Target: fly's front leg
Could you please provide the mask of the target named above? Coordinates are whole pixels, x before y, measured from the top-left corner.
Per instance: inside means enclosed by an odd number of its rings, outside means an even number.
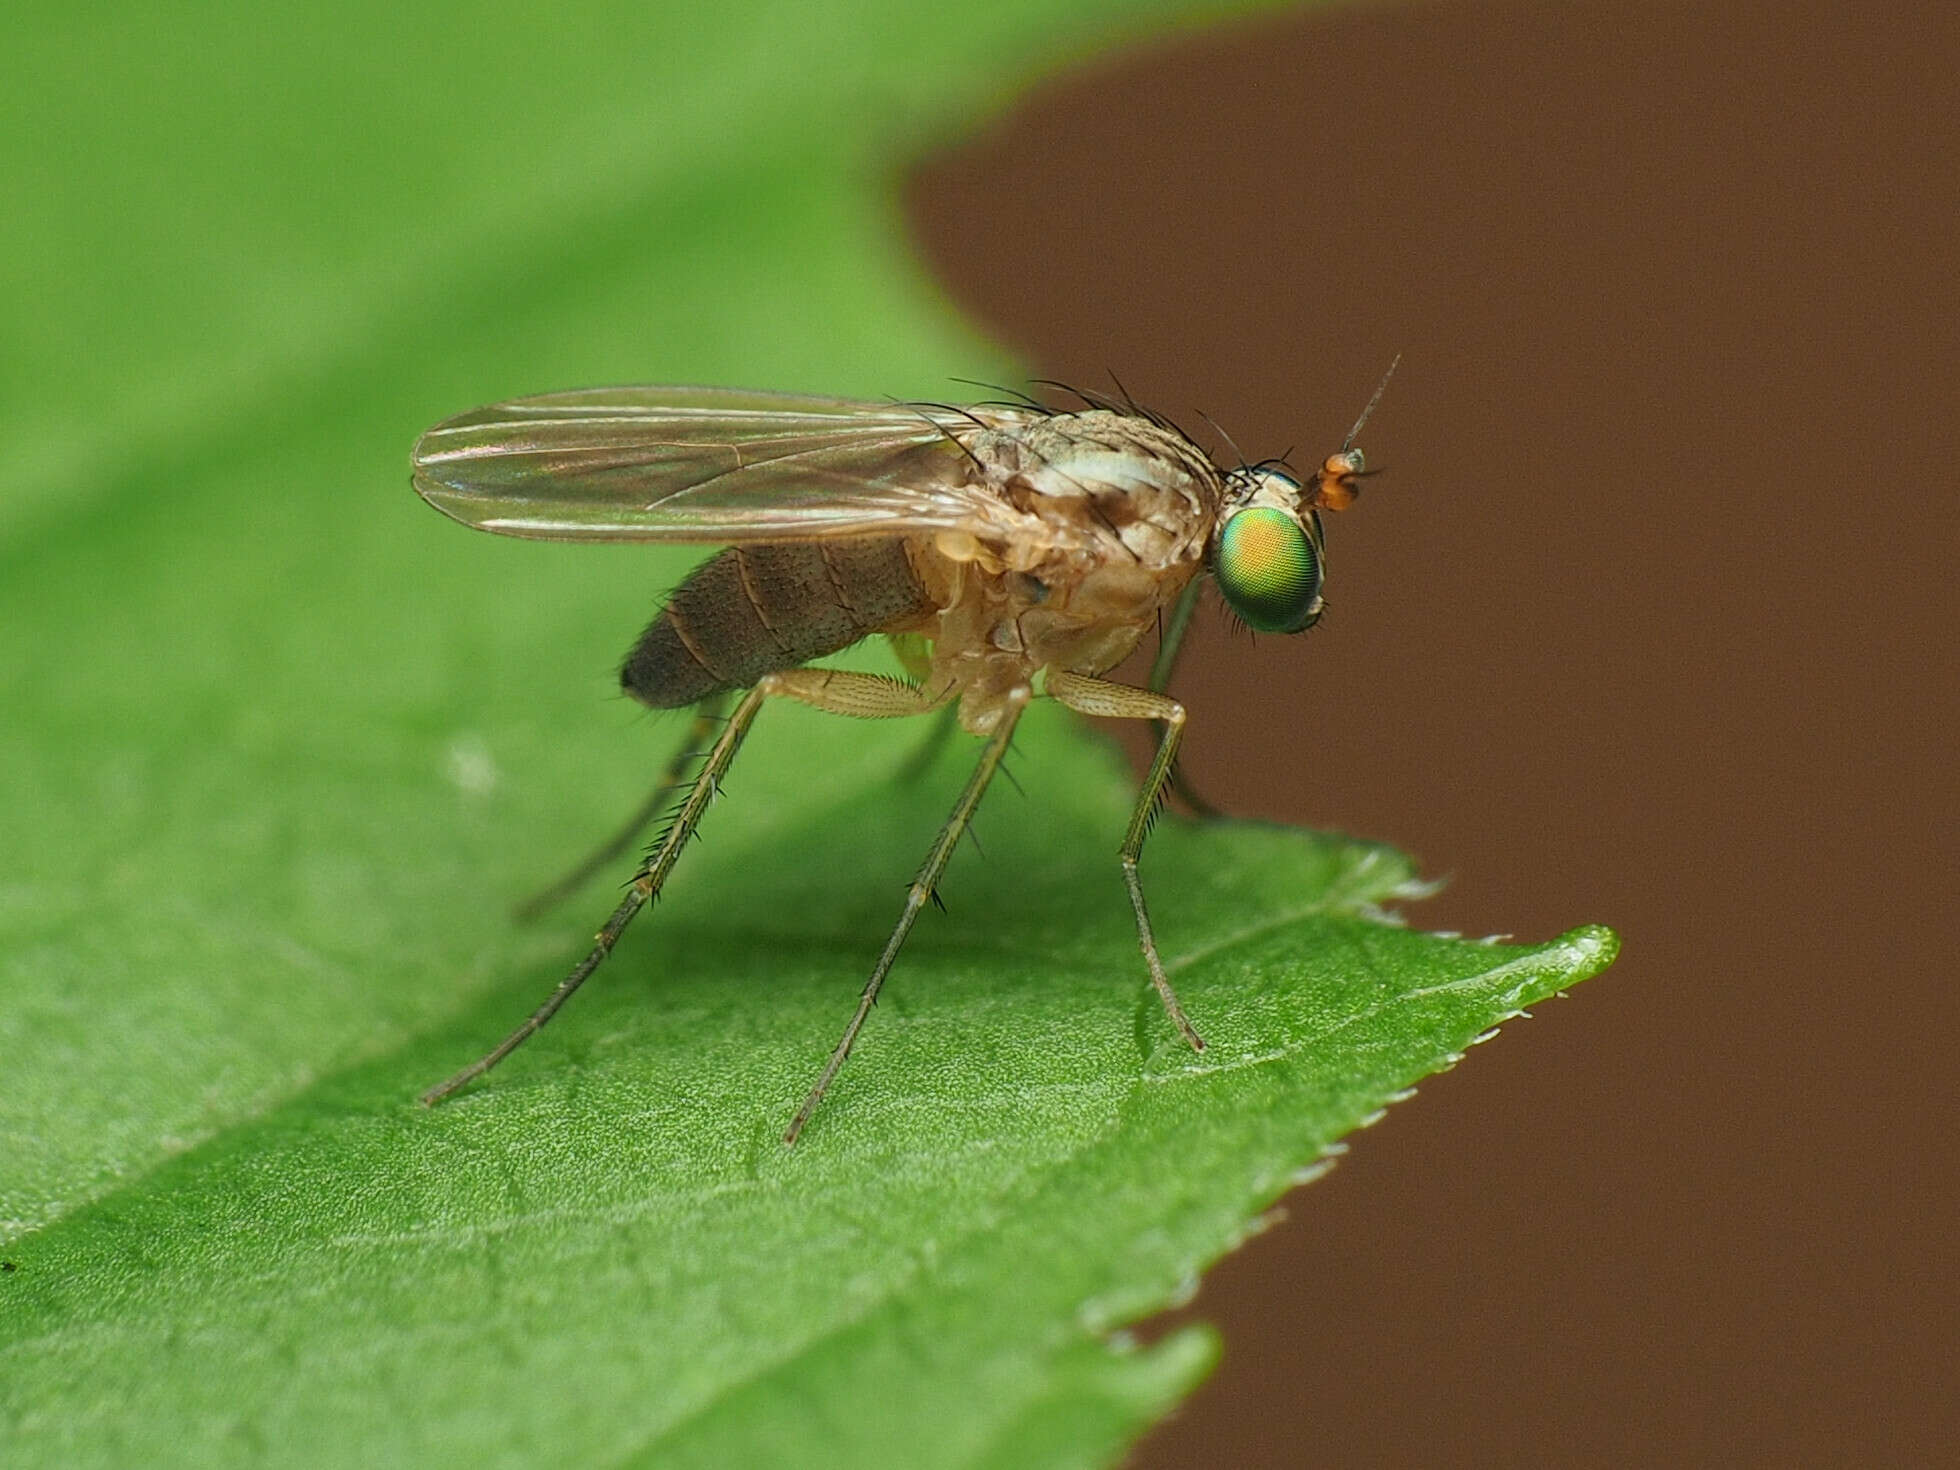
[[[1184,640],[1195,614],[1205,580],[1204,574],[1192,578],[1174,605],[1149,674],[1147,690],[1160,694],[1166,691]],[[1209,820],[1222,818],[1222,811],[1198,793],[1181,771],[1173,767],[1169,779],[1169,789],[1182,799],[1193,815]],[[1162,718],[1151,716],[1154,730],[1161,742],[1169,733],[1167,722]]]
[[[1080,713],[1093,716],[1152,720],[1162,732],[1158,750],[1144,781],[1120,853],[1123,872],[1135,914],[1139,940],[1153,983],[1171,1021],[1194,1050],[1204,1050],[1205,1043],[1186,1017],[1167,976],[1156,946],[1138,874],[1139,854],[1170,778],[1186,718],[1185,707],[1166,695],[1062,671],[1049,670],[1045,686],[1047,694]]]

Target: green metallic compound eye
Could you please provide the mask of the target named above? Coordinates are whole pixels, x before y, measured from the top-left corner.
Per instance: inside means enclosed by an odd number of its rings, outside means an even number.
[[[1302,631],[1318,618],[1321,608],[1322,566],[1317,548],[1295,516],[1271,506],[1251,506],[1231,514],[1218,531],[1212,570],[1229,605],[1255,631],[1285,633]]]

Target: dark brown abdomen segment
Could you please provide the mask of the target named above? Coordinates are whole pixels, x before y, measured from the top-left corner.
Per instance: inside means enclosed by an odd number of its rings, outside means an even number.
[[[636,699],[656,708],[686,707],[720,691],[749,687],[767,673],[793,668],[933,609],[934,604],[916,576],[901,539],[881,538],[738,546],[724,550],[694,570],[630,651],[621,671],[622,688]]]

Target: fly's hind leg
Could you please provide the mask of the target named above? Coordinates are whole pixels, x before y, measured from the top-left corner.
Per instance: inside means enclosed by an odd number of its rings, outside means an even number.
[[[1139,854],[1169,782],[1186,717],[1183,705],[1163,694],[1052,669],[1046,677],[1046,693],[1085,716],[1152,720],[1162,732],[1157,753],[1146,776],[1120,851],[1123,873],[1133,907],[1140,945],[1154,986],[1173,1025],[1194,1050],[1204,1050],[1205,1043],[1184,1014],[1157,951],[1138,874]]]
[[[582,887],[592,877],[627,852],[682,786],[687,765],[702,754],[703,746],[721,720],[727,704],[725,696],[715,694],[698,705],[683,742],[663,771],[654,789],[620,828],[557,880],[520,903],[513,912],[520,921],[534,921]]]
[[[533,1013],[489,1053],[422,1094],[420,1102],[429,1107],[460,1090],[491,1069],[544,1026],[609,955],[631,920],[657,895],[708,807],[764,700],[783,691],[776,687],[781,676],[769,675],[743,696],[710,750],[667,830],[649,851],[631,881],[626,894],[597,935],[591,950]]]

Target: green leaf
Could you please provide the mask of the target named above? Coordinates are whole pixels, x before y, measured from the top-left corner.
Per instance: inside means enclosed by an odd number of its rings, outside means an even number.
[[[943,884],[951,912],[922,920],[853,1059],[797,1151],[777,1138],[840,1027],[973,752],[962,739],[911,786],[893,778],[919,732],[767,710],[665,899],[558,1021],[474,1091],[431,1113],[413,1096],[498,1037],[560,977],[611,900],[603,884],[539,926],[513,926],[508,906],[610,827],[682,733],[615,700],[609,667],[688,559],[638,548],[553,547],[464,534],[414,501],[405,449],[428,421],[498,395],[594,382],[668,380],[941,396],[948,378],[1011,371],[951,318],[902,249],[879,161],[908,155],[1032,69],[1177,5],[921,7],[359,7],[247,17],[185,3],[84,20],[62,7],[10,21],[0,259],[23,288],[1,294],[0,611],[6,679],[0,770],[9,851],[0,905],[0,1434],[9,1464],[170,1461],[1097,1464],[1185,1392],[1211,1360],[1202,1332],[1134,1349],[1115,1329],[1168,1303],[1342,1136],[1505,1017],[1610,961],[1604,930],[1529,948],[1462,943],[1385,922],[1411,874],[1390,849],[1251,824],[1162,824],[1143,860],[1159,936],[1209,1051],[1184,1050],[1145,985],[1114,854],[1133,788],[1113,753],[1046,708],[1031,714],[1012,766]]]

